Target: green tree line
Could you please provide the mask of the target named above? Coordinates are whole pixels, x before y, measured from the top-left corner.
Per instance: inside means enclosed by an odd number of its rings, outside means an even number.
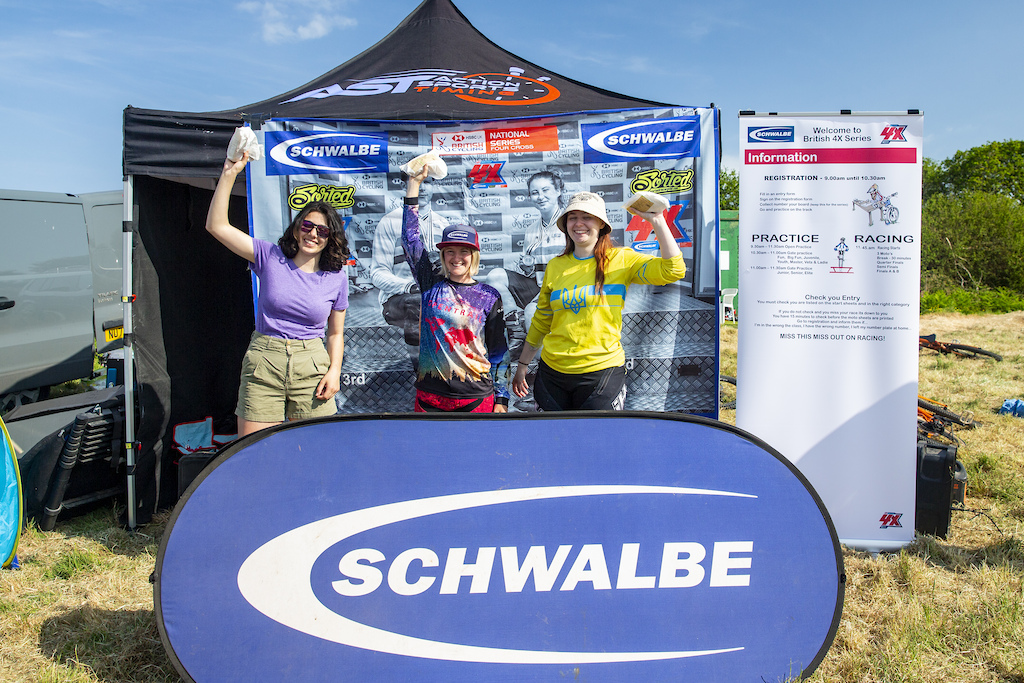
[[[1018,310],[1024,307],[1024,158],[1024,141],[1007,140],[960,151],[944,161],[924,160],[922,184],[923,188],[921,261],[922,277],[922,310],[957,309],[965,312]]]

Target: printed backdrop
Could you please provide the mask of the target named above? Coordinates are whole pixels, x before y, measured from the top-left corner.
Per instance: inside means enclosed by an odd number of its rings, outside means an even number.
[[[252,235],[273,242],[303,205],[321,199],[339,209],[353,254],[348,266],[351,305],[346,316],[346,345],[339,413],[411,411],[419,304],[400,244],[401,211],[405,189],[399,166],[430,149],[437,150],[448,165],[448,177],[426,183],[421,194],[421,227],[427,242],[436,243],[445,224],[464,223],[477,228],[481,238],[481,267],[478,279],[494,284],[503,294],[507,335],[515,358],[534,308],[507,283],[527,278],[539,283],[544,265],[565,238],[543,219],[557,215],[573,193],[587,189],[605,198],[615,243],[648,253],[658,253],[651,226],[620,208],[633,193],[643,190],[663,194],[671,204],[666,217],[683,251],[688,271],[686,280],[664,287],[634,286],[628,291],[623,336],[627,357],[627,409],[683,411],[713,416],[717,408],[717,319],[713,294],[717,288],[717,124],[714,110],[665,108],[505,121],[416,123],[325,120],[270,120],[257,131],[266,158],[250,165],[248,176]],[[513,410],[534,410],[532,398],[514,401]]]

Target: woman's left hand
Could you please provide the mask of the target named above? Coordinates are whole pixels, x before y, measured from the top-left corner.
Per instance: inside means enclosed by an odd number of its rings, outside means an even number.
[[[340,372],[337,373],[329,371],[320,381],[315,392],[315,397],[320,400],[327,400],[332,398],[340,389]]]
[[[495,403],[493,407],[492,412],[497,413],[507,413],[508,411],[507,406],[502,404]]]

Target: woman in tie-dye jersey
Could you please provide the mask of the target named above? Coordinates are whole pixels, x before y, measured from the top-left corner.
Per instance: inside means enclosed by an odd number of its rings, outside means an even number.
[[[415,412],[506,412],[509,399],[510,366],[500,293],[491,286],[474,280],[479,268],[479,237],[474,229],[463,224],[446,227],[437,246],[441,255],[440,265],[433,265],[422,242],[419,228],[418,201],[419,188],[427,173],[426,168],[409,177],[403,214],[402,242],[408,261],[421,292],[420,342]]]

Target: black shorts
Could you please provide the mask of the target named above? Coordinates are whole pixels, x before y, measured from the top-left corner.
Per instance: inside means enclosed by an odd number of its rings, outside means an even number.
[[[544,411],[587,410],[620,410],[624,409],[626,371],[623,365],[588,373],[576,374],[565,374],[554,370],[540,360],[533,391],[535,400],[539,408]]]

